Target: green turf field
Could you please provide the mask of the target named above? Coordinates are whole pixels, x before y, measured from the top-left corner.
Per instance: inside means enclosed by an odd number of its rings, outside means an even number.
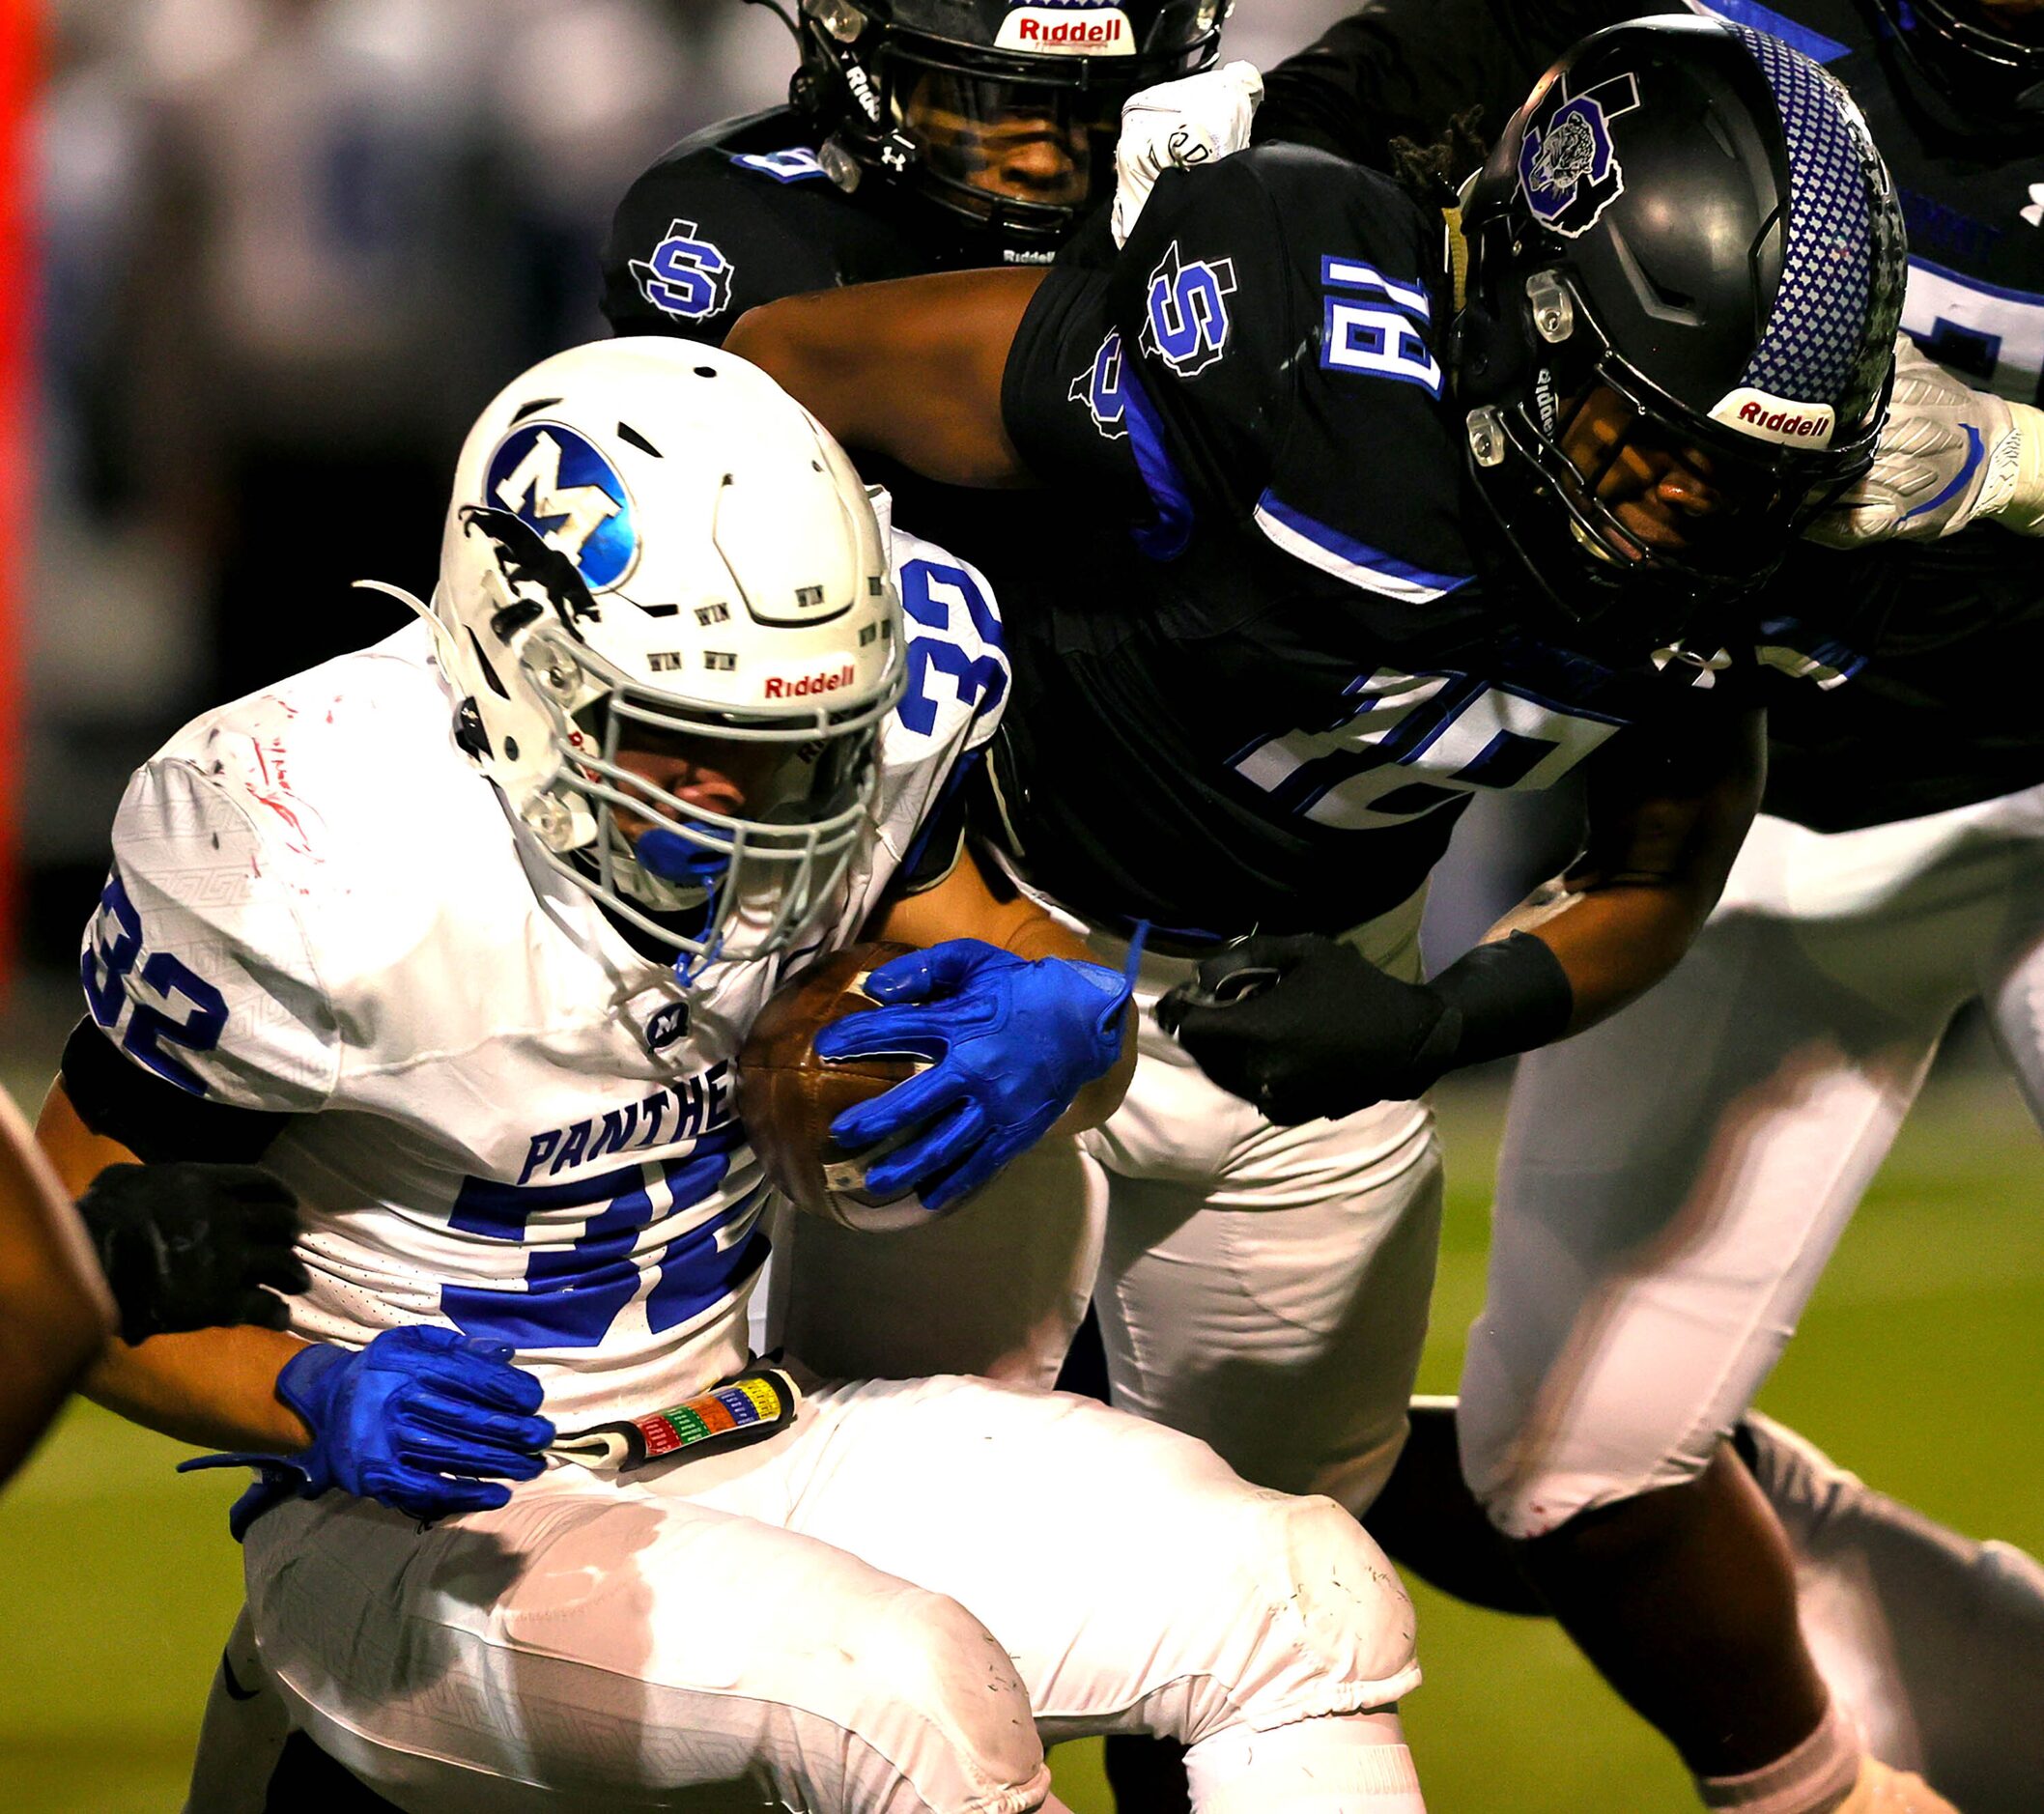
[[[2005,1083],[1959,1077],[1935,1085],[1842,1249],[1764,1403],[1880,1485],[1970,1532],[2044,1548],[2044,1149]],[[0,1804],[17,1814],[132,1814],[176,1808],[209,1671],[239,1600],[237,1555],[224,1531],[224,1510],[241,1477],[174,1477],[178,1447],[79,1406],[0,1504],[0,1553],[10,1576],[10,1608],[0,1622]],[[1661,1814],[1693,1806],[1664,1748],[1621,1712],[1549,1628],[1470,1612],[1422,1592],[1419,1601],[1427,1683],[1406,1707],[1434,1814]],[[1450,1216],[1423,1389],[1452,1389],[1464,1329],[1479,1301],[1495,1093],[1467,1090],[1446,1096]],[[1093,1746],[1067,1746],[1057,1758],[1061,1792],[1079,1814],[1107,1814]]]

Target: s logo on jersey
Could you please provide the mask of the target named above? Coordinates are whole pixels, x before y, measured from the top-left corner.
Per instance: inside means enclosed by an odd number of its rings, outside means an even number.
[[[714,244],[697,237],[695,223],[676,218],[647,260],[632,260],[629,265],[646,300],[667,314],[688,321],[705,320],[724,310],[730,303],[734,266]]]
[[[1565,237],[1579,237],[1624,190],[1623,169],[1615,152],[1609,122],[1639,106],[1633,76],[1626,73],[1576,98],[1565,98],[1558,82],[1553,99],[1526,128],[1519,155],[1519,175],[1529,208],[1541,223]]]
[[[1178,241],[1173,241],[1149,279],[1143,344],[1152,350],[1181,378],[1192,377],[1223,357],[1231,322],[1225,299],[1236,288],[1232,260],[1182,262]]]
[[[1122,342],[1119,329],[1108,332],[1088,370],[1072,381],[1067,393],[1069,400],[1085,405],[1097,432],[1111,440],[1126,436],[1126,405],[1122,385]]]
[[[639,549],[634,514],[623,480],[601,451],[576,431],[556,424],[525,423],[504,439],[492,458],[485,482],[488,504],[507,511],[537,532],[545,543],[570,558],[592,593],[619,584],[632,568]]]

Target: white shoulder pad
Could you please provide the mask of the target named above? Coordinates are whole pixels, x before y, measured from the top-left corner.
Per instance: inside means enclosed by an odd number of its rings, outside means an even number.
[[[81,968],[88,1007],[95,1021],[133,1062],[190,1092],[240,1107],[291,1112],[316,1111],[332,1095],[341,1041],[317,978],[290,886],[246,810],[210,775],[190,761],[158,755],[134,775],[116,816],[112,870],[83,942]]]
[[[400,1033],[410,1040],[449,955],[443,948],[444,906],[469,877],[478,893],[489,860],[511,841],[493,791],[451,746],[451,711],[422,629],[410,629],[372,649],[339,659],[199,718],[133,777],[115,820],[113,872],[84,945],[90,1011],[130,1058],[183,1088],[240,1106],[305,1113],[332,1101],[345,1070],[375,1063]]]

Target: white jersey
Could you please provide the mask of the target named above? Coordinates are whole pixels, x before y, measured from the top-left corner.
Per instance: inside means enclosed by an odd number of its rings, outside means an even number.
[[[85,988],[94,1019],[131,1060],[199,1096],[293,1116],[264,1160],[300,1195],[311,1290],[290,1306],[295,1334],[356,1346],[400,1323],[435,1322],[507,1341],[546,1387],[549,1414],[567,1423],[672,1403],[744,1364],[745,1300],[766,1256],[759,1217],[767,1186],[734,1115],[733,1063],[751,1022],[787,968],[849,940],[911,851],[932,806],[996,726],[1009,681],[996,607],[979,575],[927,545],[895,533],[894,558],[907,614],[908,692],[880,734],[873,833],[829,911],[818,914],[787,958],[714,964],[684,987],[668,964],[639,954],[590,897],[547,868],[491,783],[453,744],[454,700],[423,624],[198,719],[135,774],[115,821],[113,871],[84,947]]]

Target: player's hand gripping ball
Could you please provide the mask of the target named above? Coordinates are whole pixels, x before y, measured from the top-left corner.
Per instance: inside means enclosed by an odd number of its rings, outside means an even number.
[[[793,1094],[787,1117],[751,1106],[791,1069],[741,1055],[741,1111],[771,1177],[781,1163],[793,1171],[783,1187],[798,1205],[862,1230],[899,1228],[956,1207],[1052,1127],[1089,1083],[1111,1069],[1121,1055],[1129,983],[1100,965],[1052,958],[1032,961],[978,939],[956,939],[920,950],[882,947],[822,968],[801,1025],[809,1037],[792,1056]],[[780,1023],[771,1003],[747,1050]],[[847,1069],[862,1079],[851,1091],[833,1088],[828,1079]],[[829,1097],[833,1113],[807,1120]]]
[[[741,1120],[770,1181],[802,1210],[855,1229],[888,1231],[926,1221],[926,1212],[902,1191],[884,1198],[867,1189],[864,1172],[873,1153],[852,1154],[831,1140],[829,1126],[837,1114],[907,1081],[924,1066],[908,1056],[878,1056],[828,1063],[814,1051],[814,1035],[844,1015],[880,1006],[864,988],[870,971],[914,949],[901,944],[869,941],[834,953],[780,989],[760,1012],[739,1056],[738,1099]]]

